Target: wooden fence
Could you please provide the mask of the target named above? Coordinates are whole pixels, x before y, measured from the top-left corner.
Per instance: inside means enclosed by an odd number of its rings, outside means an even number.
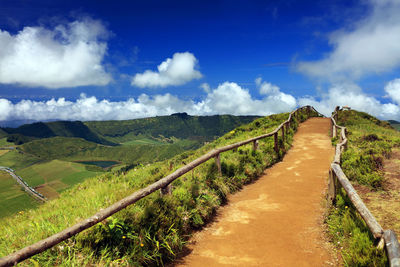
[[[400,249],[398,240],[395,233],[391,230],[384,231],[383,229],[365,205],[340,167],[341,154],[347,147],[348,140],[346,136],[346,127],[337,125],[339,107],[337,107],[331,117],[332,127],[332,137],[337,137],[337,132],[340,128],[339,142],[336,146],[335,156],[329,174],[328,194],[328,198],[332,204],[335,204],[336,196],[338,192],[339,186],[343,187],[352,203],[366,223],[373,236],[378,241],[378,247],[386,247],[387,254],[389,261],[390,267],[400,267]]]
[[[110,216],[154,192],[158,190],[165,194],[171,192],[170,184],[176,179],[195,168],[197,166],[213,158],[215,159],[219,172],[221,173],[220,153],[235,149],[241,146],[252,143],[255,151],[258,146],[258,140],[268,137],[274,136],[274,149],[277,154],[280,149],[278,140],[279,131],[284,142],[285,136],[293,125],[293,120],[305,112],[307,118],[311,116],[312,111],[316,112],[319,116],[324,116],[310,106],[304,106],[290,113],[288,119],[281,124],[272,132],[229,145],[220,148],[214,149],[194,160],[188,164],[178,169],[169,175],[146,187],[124,198],[110,206],[100,211],[94,215],[64,230],[34,244],[26,247],[12,254],[0,259],[0,266],[12,266],[32,256],[42,252],[71,237],[93,226]]]

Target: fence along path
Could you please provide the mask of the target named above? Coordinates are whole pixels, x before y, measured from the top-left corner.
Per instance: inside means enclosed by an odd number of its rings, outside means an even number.
[[[344,188],[352,203],[367,225],[372,234],[377,241],[379,247],[383,248],[385,245],[390,266],[393,267],[400,267],[400,248],[398,240],[393,230],[383,230],[372,214],[368,209],[359,196],[344,173],[340,166],[341,153],[346,149],[348,141],[346,134],[346,127],[337,125],[339,107],[337,107],[331,117],[332,129],[332,137],[337,137],[337,130],[340,129],[339,142],[336,146],[335,153],[335,157],[330,170],[328,190],[328,199],[333,206],[340,186]]]
[[[327,181],[327,176],[334,153],[329,135],[330,127],[330,118],[311,118],[300,125],[293,138],[292,147],[285,155],[282,161],[267,169],[261,177],[235,194],[230,196],[227,204],[218,210],[216,220],[204,229],[193,236],[189,245],[190,254],[178,261],[178,264],[194,267],[199,266],[225,266],[229,265],[244,266],[335,266],[336,262],[331,244],[324,238],[323,215],[325,210],[321,203],[325,196]]]
[[[110,206],[100,211],[94,215],[64,230],[49,237],[0,259],[0,266],[12,266],[30,257],[46,250],[91,227],[112,215],[152,193],[160,189],[164,194],[170,191],[169,185],[176,179],[193,169],[197,166],[211,159],[215,158],[219,171],[221,171],[220,154],[226,151],[232,150],[244,145],[252,143],[253,149],[257,149],[258,144],[258,140],[273,136],[274,138],[274,150],[279,153],[278,135],[280,131],[283,139],[285,135],[292,125],[292,120],[302,112],[306,112],[307,117],[311,116],[312,111],[319,113],[312,106],[304,106],[290,113],[288,119],[281,124],[272,132],[229,145],[212,150],[188,164],[180,168],[169,175],[146,187],[133,193]]]

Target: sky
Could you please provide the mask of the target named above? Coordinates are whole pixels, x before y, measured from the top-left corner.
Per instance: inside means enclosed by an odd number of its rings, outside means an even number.
[[[346,105],[358,110],[365,111],[382,119],[400,120],[400,15],[400,0],[279,1],[233,0],[171,1],[71,0],[67,1],[45,0],[0,0],[0,125],[31,121],[66,120],[121,120],[173,114],[177,112],[186,112],[191,115],[231,114],[238,115],[266,115],[290,111],[299,106],[311,105],[328,116],[337,105]]]

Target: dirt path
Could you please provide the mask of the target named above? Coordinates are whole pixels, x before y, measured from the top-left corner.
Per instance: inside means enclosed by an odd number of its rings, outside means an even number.
[[[330,126],[329,118],[313,118],[301,124],[295,136],[292,149],[288,152],[283,161],[266,170],[263,176],[253,184],[247,186],[241,191],[229,198],[228,204],[219,210],[216,221],[211,224],[204,230],[195,234],[189,247],[192,252],[181,260],[177,265],[194,266],[292,266],[331,266],[335,264],[324,237],[322,222],[324,210],[322,203],[327,184],[328,171],[334,153],[328,134]]]

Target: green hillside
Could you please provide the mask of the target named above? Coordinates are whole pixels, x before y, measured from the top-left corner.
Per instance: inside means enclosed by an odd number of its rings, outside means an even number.
[[[171,195],[162,197],[157,192],[121,211],[103,222],[63,243],[32,258],[36,262],[56,265],[62,262],[67,265],[127,265],[131,266],[157,264],[173,259],[182,248],[186,239],[193,229],[198,229],[211,219],[217,208],[226,201],[227,195],[238,190],[245,184],[254,180],[269,166],[280,160],[282,153],[276,154],[273,148],[273,138],[268,138],[260,141],[258,150],[253,152],[251,144],[240,148],[236,151],[229,151],[221,154],[222,176],[218,175],[214,159],[199,166],[173,183],[173,191]],[[109,172],[92,179],[88,179],[61,194],[59,198],[45,204],[36,209],[0,221],[0,256],[6,255],[17,249],[25,246],[61,230],[75,223],[122,198],[150,184],[212,149],[260,135],[272,130],[289,117],[287,113],[258,119],[247,125],[241,126],[195,151],[188,151],[167,160],[146,166],[139,166],[125,173],[115,174]],[[289,149],[294,131],[291,129],[284,143],[280,138],[280,143]],[[298,123],[292,123],[292,127],[296,127]],[[301,119],[306,119],[304,114]]]
[[[397,130],[400,130],[400,122],[395,120],[390,120],[387,122],[389,122],[391,126]]]
[[[154,144],[143,144],[137,143],[124,146],[107,146],[101,145],[78,138],[54,137],[43,139],[35,140],[22,145],[20,149],[27,153],[42,159],[60,159],[72,161],[93,160],[112,160],[122,162],[127,164],[148,163],[166,159],[178,154],[186,150],[198,147],[199,143],[195,141],[185,140],[180,141],[173,144],[166,144],[161,142]]]
[[[89,129],[101,136],[111,141],[119,143],[123,143],[130,140],[135,140],[134,136],[160,137],[158,136],[168,137],[174,137],[182,139],[199,139],[203,141],[213,140],[214,137],[219,136],[239,126],[250,122],[257,118],[256,116],[238,116],[226,115],[204,116],[190,116],[185,113],[180,113],[173,115],[149,118],[121,121],[99,121],[85,122]]]
[[[0,129],[0,138],[2,138],[6,136],[7,136],[7,132],[5,131],[1,128]]]
[[[366,113],[352,110],[339,112],[338,124],[347,127],[348,148],[342,153],[341,165],[344,172],[379,223],[386,229],[390,228],[400,233],[400,199],[399,195],[400,187],[396,188],[385,177],[384,162],[390,158],[392,151],[400,146],[400,133],[392,128],[388,122],[380,120]],[[365,223],[352,205],[344,190],[342,188],[336,199],[336,208],[331,210],[327,220],[333,243],[337,245],[342,257],[348,266],[386,266],[384,251],[376,249],[375,242]],[[333,139],[335,144],[337,139]]]
[[[114,144],[98,136],[94,133],[83,123],[79,121],[57,121],[55,122],[51,122],[45,123],[41,122],[30,124],[23,125],[17,128],[6,128],[2,130],[6,131],[10,136],[11,140],[15,142],[24,143],[28,142],[33,139],[38,138],[46,138],[58,136],[67,137],[77,137],[85,139],[85,140],[101,144],[110,145]],[[30,137],[30,139],[25,139],[21,136]]]
[[[17,128],[6,128],[0,129],[0,137],[7,135],[9,140],[17,144],[21,144],[29,142],[33,140],[54,137],[75,137],[84,139],[91,142],[106,145],[115,145],[119,143],[127,143],[145,139],[167,141],[162,139],[174,137],[181,139],[188,139],[202,141],[209,141],[243,124],[248,123],[259,116],[238,116],[226,115],[204,116],[190,116],[185,113],[178,113],[169,116],[165,116],[141,119],[117,121],[93,121],[89,122],[73,121],[40,122],[23,125]]]

